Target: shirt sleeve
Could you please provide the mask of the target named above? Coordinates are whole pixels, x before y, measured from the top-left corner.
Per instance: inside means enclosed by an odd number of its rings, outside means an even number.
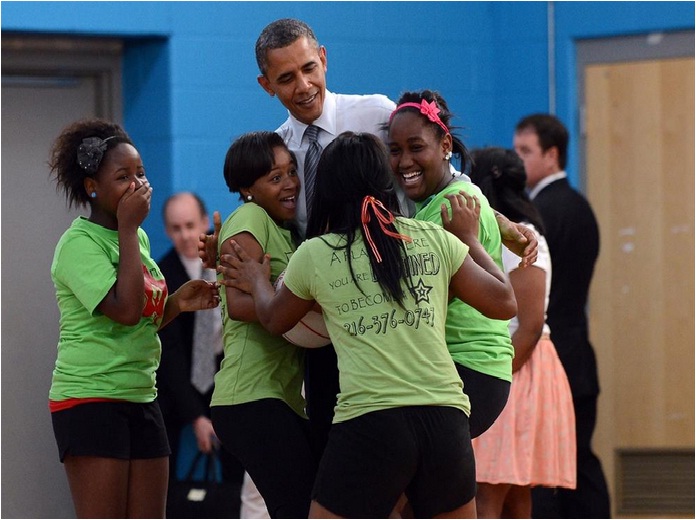
[[[308,241],[301,244],[290,259],[285,272],[284,283],[287,288],[296,296],[305,300],[311,300],[315,299],[315,284],[316,280],[313,275],[314,271],[314,264],[311,256],[309,253]]]
[[[56,280],[69,289],[86,309],[93,315],[95,310],[107,294],[116,281],[118,265],[112,262],[109,253],[89,236],[83,234],[79,234],[65,241],[58,253],[55,275]]]

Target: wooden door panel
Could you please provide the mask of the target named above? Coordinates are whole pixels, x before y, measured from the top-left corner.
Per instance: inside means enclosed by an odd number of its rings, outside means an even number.
[[[591,336],[597,352],[602,390],[597,441],[598,450],[608,456],[618,447],[694,447],[694,59],[687,58],[592,65],[585,68],[587,148],[587,193],[599,220],[602,240],[601,251],[590,295]]]

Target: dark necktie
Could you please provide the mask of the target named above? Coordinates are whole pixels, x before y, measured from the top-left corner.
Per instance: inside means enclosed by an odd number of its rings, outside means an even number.
[[[313,200],[316,174],[317,167],[322,150],[317,138],[320,128],[314,125],[309,125],[304,134],[308,140],[308,148],[305,156],[304,169],[304,182],[305,196],[307,212],[307,216],[309,216],[310,211]]]

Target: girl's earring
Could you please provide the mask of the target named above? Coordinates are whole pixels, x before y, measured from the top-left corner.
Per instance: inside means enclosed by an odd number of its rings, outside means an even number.
[[[246,200],[250,202],[251,200],[252,202],[253,198],[251,194],[250,194],[246,196]]]
[[[448,151],[445,155],[445,157],[444,159],[448,161],[452,158],[452,151]]]
[[[96,191],[95,193],[94,191],[90,193],[90,197],[93,199],[95,199],[97,196]]]

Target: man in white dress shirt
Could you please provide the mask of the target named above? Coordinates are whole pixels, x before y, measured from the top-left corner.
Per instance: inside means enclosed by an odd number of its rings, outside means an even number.
[[[307,207],[305,197],[305,156],[309,143],[304,134],[309,125],[319,126],[318,141],[323,149],[337,136],[344,131],[367,132],[386,138],[384,126],[395,107],[395,103],[382,94],[362,95],[348,95],[331,93],[326,87],[327,55],[325,47],[319,44],[311,28],[301,21],[292,19],[282,19],[271,23],[263,30],[256,43],[256,58],[261,73],[257,79],[262,88],[272,96],[276,96],[289,112],[288,118],[277,130],[298,160],[298,172],[303,186],[296,217],[301,236],[305,234],[307,219]],[[404,196],[401,201],[403,210],[409,209]]]

